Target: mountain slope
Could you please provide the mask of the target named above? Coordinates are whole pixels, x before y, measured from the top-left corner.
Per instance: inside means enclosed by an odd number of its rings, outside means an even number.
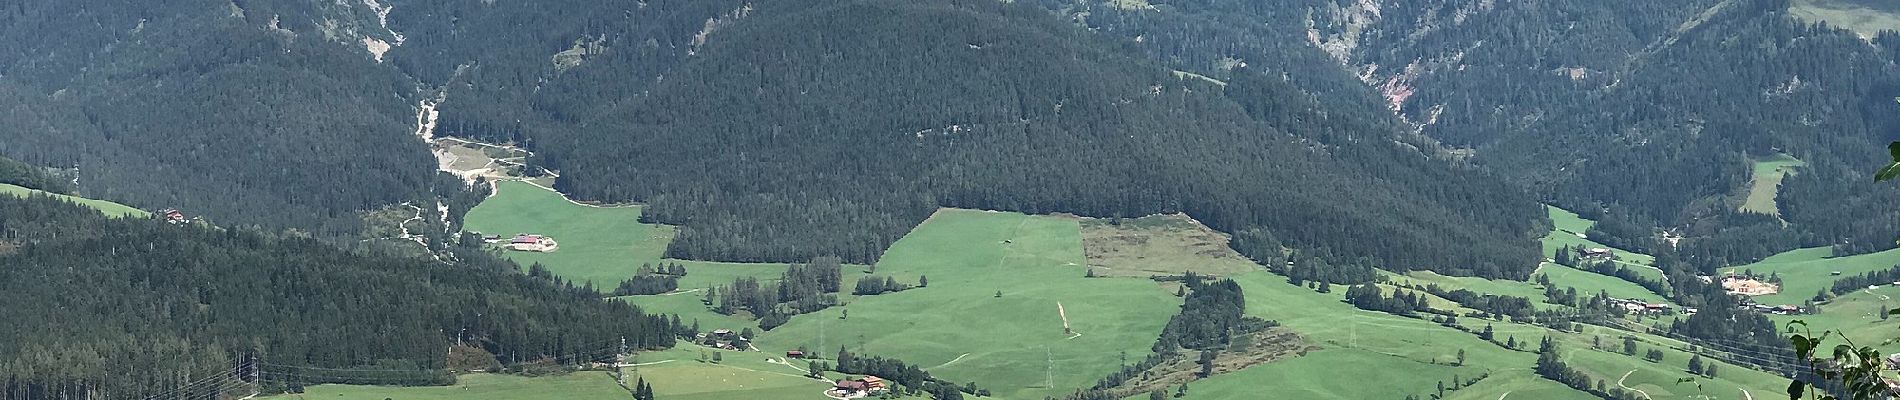
[[[841,1],[799,7],[760,6],[743,21],[720,29],[687,62],[645,93],[600,99],[607,110],[578,122],[579,131],[533,136],[550,163],[564,173],[556,187],[583,198],[650,201],[655,221],[685,225],[670,256],[744,260],[792,259],[833,252],[866,261],[939,205],[1110,216],[1185,211],[1223,231],[1257,230],[1301,249],[1330,249],[1345,260],[1364,256],[1395,269],[1430,268],[1509,277],[1526,272],[1536,256],[1523,236],[1537,218],[1534,204],[1501,183],[1389,142],[1328,145],[1303,140],[1351,130],[1377,139],[1380,126],[1311,110],[1319,104],[1265,76],[1227,87],[1177,79],[1120,42],[1101,39],[1057,21],[1034,7],[984,3]],[[1255,257],[1275,258],[1278,251],[1262,247]]]
[[[0,251],[0,320],[0,371],[0,399],[85,398],[147,398],[208,398],[216,387],[188,384],[249,363],[253,355],[271,366],[272,381],[442,384],[447,377],[443,350],[460,342],[515,361],[558,356],[558,362],[592,361],[623,341],[633,347],[660,348],[672,345],[675,322],[621,302],[601,300],[593,291],[518,274],[518,267],[470,247],[457,255],[465,261],[445,263],[424,258],[352,253],[311,240],[170,224],[148,219],[107,218],[95,210],[49,198],[0,196],[0,223],[8,233]]]
[[[356,212],[416,198],[426,193],[432,172],[425,146],[410,137],[414,129],[413,83],[394,68],[376,64],[348,31],[364,16],[361,4],[289,1],[127,3],[118,1],[17,1],[0,7],[0,121],[17,128],[0,131],[0,154],[35,164],[77,169],[81,189],[92,196],[146,208],[178,208],[228,224],[288,227],[329,236],[357,232]]]

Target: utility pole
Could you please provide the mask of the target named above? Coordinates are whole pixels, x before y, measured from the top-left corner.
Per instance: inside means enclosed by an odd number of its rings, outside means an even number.
[[[1045,388],[1053,388],[1053,363],[1052,352],[1048,346],[1045,346],[1046,359],[1045,380]]]

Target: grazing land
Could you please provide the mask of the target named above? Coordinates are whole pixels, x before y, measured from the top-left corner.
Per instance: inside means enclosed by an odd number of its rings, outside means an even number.
[[[801,346],[831,354],[841,345],[865,354],[895,357],[927,368],[935,376],[957,382],[975,381],[1001,398],[1036,398],[1063,394],[1089,385],[1118,368],[1123,353],[1131,363],[1148,355],[1156,338],[1181,301],[1150,280],[1128,278],[1086,278],[1079,222],[1073,218],[1024,215],[1017,213],[943,209],[893,245],[876,265],[878,275],[928,276],[930,285],[901,292],[853,298],[849,305],[795,317],[788,324],[761,335],[756,344],[765,349],[793,349]],[[1056,303],[1062,303],[1075,334],[1065,334]]]
[[[1228,276],[1258,269],[1258,265],[1228,247],[1229,238],[1184,215],[1170,214],[1127,219],[1106,219],[1086,218],[1081,221],[1081,232],[1087,264],[1098,274],[1108,276],[1146,277],[1154,275],[1177,275],[1188,271],[1221,276]]]
[[[1780,215],[1776,200],[1780,183],[1787,175],[1795,173],[1795,169],[1805,165],[1805,162],[1785,154],[1777,154],[1772,157],[1754,161],[1752,180],[1744,202],[1740,207],[1741,210],[1770,215]]]
[[[1586,232],[1597,222],[1582,217],[1573,212],[1552,206],[1546,206],[1550,218],[1553,222],[1553,230],[1545,235],[1541,240],[1546,257],[1553,256],[1558,249],[1565,246],[1574,246],[1609,248],[1613,247],[1587,239]],[[1653,256],[1617,248],[1616,254],[1618,262],[1631,268],[1648,279],[1663,280],[1662,272],[1652,267],[1655,261]]]
[[[1783,326],[1794,320],[1803,320],[1813,332],[1834,331],[1844,334],[1857,345],[1876,347],[1883,354],[1892,354],[1900,352],[1900,317],[1880,318],[1878,313],[1882,310],[1892,309],[1900,306],[1900,289],[1893,285],[1883,285],[1874,289],[1865,289],[1842,295],[1819,305],[1820,313],[1803,315],[1769,315],[1770,319]]]
[[[1737,267],[1726,268],[1722,271],[1750,272],[1761,275],[1776,274],[1782,279],[1781,290],[1777,294],[1754,297],[1757,301],[1766,304],[1800,304],[1821,290],[1830,288],[1837,279],[1856,275],[1871,271],[1888,269],[1900,264],[1900,249],[1843,257],[1831,257],[1831,249],[1824,247],[1793,250],[1775,255],[1755,263]],[[1833,276],[1834,271],[1842,272],[1840,276]]]
[[[658,261],[675,232],[674,227],[639,223],[642,208],[635,206],[598,207],[573,203],[558,193],[518,181],[503,181],[496,184],[496,193],[469,212],[465,218],[465,230],[506,237],[521,233],[546,235],[559,242],[559,249],[549,253],[504,251],[505,256],[525,266],[540,262],[557,276],[580,283],[591,282],[600,290],[609,291],[621,281],[633,275],[641,264]]]
[[[719,363],[699,361],[701,353],[711,354],[712,350],[682,342],[671,350],[638,353],[637,360],[628,360],[642,365],[622,369],[631,381],[640,376],[653,386],[656,397],[664,399],[705,400],[748,399],[824,400],[823,391],[831,386],[827,382],[803,376],[807,364],[800,359],[784,364],[774,363],[782,353],[740,352],[722,352]]]
[[[1639,299],[1651,302],[1668,302],[1666,298],[1634,283],[1615,277],[1576,269],[1546,262],[1539,270],[1539,274],[1545,274],[1556,287],[1575,287],[1580,295],[1593,295],[1600,292],[1605,292],[1611,297],[1623,299]]]
[[[149,212],[132,207],[113,202],[53,193],[7,184],[0,184],[0,194],[4,194],[23,197],[33,194],[44,194],[96,209],[110,216],[145,218],[150,216]]]
[[[1833,26],[1852,30],[1864,38],[1874,37],[1880,30],[1900,30],[1900,4],[1887,0],[1793,0],[1788,13],[1796,18],[1812,23],[1825,22]]]
[[[308,387],[303,395],[287,394],[263,398],[269,400],[300,400],[304,399],[341,400],[379,400],[390,399],[413,400],[557,400],[574,399],[591,400],[614,399],[632,399],[630,393],[618,385],[607,372],[587,371],[552,376],[532,377],[496,374],[469,374],[458,376],[457,383],[448,386],[404,387],[349,385],[320,385]]]

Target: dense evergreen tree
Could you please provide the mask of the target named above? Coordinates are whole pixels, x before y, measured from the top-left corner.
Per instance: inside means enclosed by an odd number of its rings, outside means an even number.
[[[303,384],[342,382],[398,384],[445,384],[449,378],[443,350],[460,341],[511,365],[537,360],[566,364],[611,358],[624,339],[635,348],[665,348],[674,342],[673,322],[623,302],[603,300],[589,290],[521,275],[517,265],[487,255],[477,247],[455,248],[455,263],[401,255],[351,253],[310,239],[272,236],[234,229],[174,225],[148,220],[108,219],[94,210],[46,198],[21,199],[0,195],[0,231],[9,232],[0,268],[0,318],[11,323],[0,334],[0,398],[47,398],[29,394],[55,387],[81,387],[118,393],[159,393],[185,383],[242,365],[262,366],[272,382]],[[396,370],[387,372],[321,374],[305,368]]]

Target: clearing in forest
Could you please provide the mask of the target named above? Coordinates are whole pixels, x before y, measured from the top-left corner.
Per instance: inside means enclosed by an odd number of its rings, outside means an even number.
[[[1656,280],[1664,279],[1662,272],[1654,267],[1654,257],[1646,254],[1619,249],[1590,240],[1586,236],[1589,229],[1597,222],[1593,220],[1583,218],[1576,213],[1553,206],[1546,205],[1547,211],[1554,225],[1553,230],[1540,239],[1545,257],[1553,257],[1558,249],[1565,246],[1575,247],[1580,246],[1588,248],[1605,248],[1614,249],[1617,263],[1628,267],[1647,279]]]
[[[760,335],[756,345],[768,349],[791,349],[804,346],[830,358],[842,346],[863,354],[898,358],[915,365],[930,367],[931,374],[956,382],[975,382],[1001,398],[1037,398],[1062,395],[1091,384],[1119,368],[1123,353],[1131,363],[1146,357],[1167,320],[1177,312],[1180,300],[1147,279],[1086,278],[1079,222],[1073,218],[1025,215],[1018,213],[943,209],[892,246],[876,266],[876,275],[928,276],[930,285],[900,292],[849,298],[849,305],[794,317],[788,324]],[[1078,337],[1065,336],[1056,303],[1061,302]]]
[[[1752,165],[1753,174],[1750,187],[1745,199],[1739,210],[1778,216],[1779,214],[1776,198],[1779,186],[1782,181],[1787,175],[1795,173],[1795,169],[1805,165],[1803,161],[1784,154],[1777,154],[1772,157],[1754,161]]]
[[[109,216],[145,218],[150,217],[150,212],[113,202],[46,192],[39,190],[8,184],[0,184],[0,194],[12,195],[19,197],[25,197],[35,194],[43,194],[71,202],[80,205],[96,209]]]
[[[1852,30],[1864,38],[1874,37],[1881,30],[1900,30],[1900,3],[1889,0],[1795,0],[1790,3],[1789,15],[1809,23],[1825,22],[1832,26]]]
[[[1089,267],[1102,276],[1148,277],[1155,275],[1178,275],[1188,271],[1221,276],[1229,276],[1258,269],[1258,265],[1231,249],[1228,236],[1216,231],[1182,214],[1167,214],[1128,219],[1085,218],[1080,221],[1084,253]]]
[[[288,394],[261,398],[267,400],[319,399],[352,400],[379,400],[392,399],[415,400],[518,400],[619,399],[630,398],[627,391],[620,387],[607,372],[587,371],[548,376],[533,377],[499,374],[469,374],[458,376],[455,384],[447,386],[404,387],[330,384],[311,386],[301,395]]]
[[[503,255],[525,266],[540,262],[555,275],[580,284],[591,281],[601,291],[611,291],[619,282],[633,276],[642,263],[658,261],[675,232],[674,227],[639,223],[642,208],[638,206],[600,207],[573,203],[558,193],[518,181],[503,181],[496,184],[496,193],[465,215],[465,230],[509,237],[522,233],[545,235],[559,241],[559,250],[547,253],[507,251]]]

